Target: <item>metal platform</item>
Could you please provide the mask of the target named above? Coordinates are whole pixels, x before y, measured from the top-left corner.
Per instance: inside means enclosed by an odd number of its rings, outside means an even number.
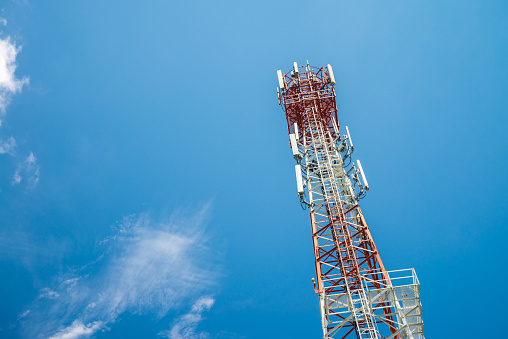
[[[375,281],[366,277],[364,279],[364,290],[368,292],[363,301],[353,293],[350,298],[348,293],[330,294],[326,296],[325,310],[328,319],[336,319],[339,314],[345,320],[328,323],[334,327],[329,333],[330,337],[336,336],[341,337],[344,332],[350,331],[350,327],[345,326],[354,318],[354,312],[361,307],[367,307],[374,320],[376,331],[384,338],[378,324],[385,324],[389,327],[398,329],[393,333],[386,337],[387,339],[396,338],[399,334],[401,338],[424,339],[419,286],[419,281],[414,269],[386,271],[390,284],[385,283],[384,279]],[[385,313],[387,303],[391,313]],[[367,288],[376,285],[380,288]],[[393,320],[388,319],[389,314]]]

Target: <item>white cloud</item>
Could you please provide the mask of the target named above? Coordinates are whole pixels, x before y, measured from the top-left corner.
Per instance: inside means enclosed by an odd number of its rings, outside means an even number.
[[[76,284],[81,278],[82,277],[78,277],[74,278],[71,278],[64,281],[60,284],[60,288],[66,288],[64,287],[70,288],[74,287]]]
[[[16,59],[18,54],[21,50],[21,46],[17,47],[15,42],[12,42],[10,36],[4,38],[0,38],[0,126],[2,126],[2,118],[5,114],[7,105],[8,105],[13,95],[21,91],[24,85],[29,83],[29,79],[26,77],[19,78],[15,75],[17,67]],[[32,186],[37,185],[39,178],[39,168],[35,162],[35,158],[31,152],[29,158],[19,165],[12,178],[12,185],[20,184],[23,178],[22,172],[28,175],[27,182]],[[0,140],[0,154],[6,154],[14,155],[14,150],[16,143],[15,138],[11,137],[5,141]],[[4,18],[0,17],[0,25],[6,26],[8,21]],[[2,35],[1,30],[0,35]]]
[[[73,339],[91,335],[100,329],[104,327],[104,324],[100,321],[90,323],[85,326],[80,320],[75,320],[71,325],[58,331],[59,332],[48,339]]]
[[[49,288],[43,288],[40,292],[38,298],[56,299],[60,297],[60,295],[58,292],[54,291]]]
[[[202,313],[209,310],[213,306],[215,299],[209,296],[204,296],[197,300],[192,307],[191,311],[177,319],[170,330],[161,332],[160,335],[168,338],[169,339],[204,339],[209,337],[208,333],[204,332],[197,332],[196,330],[199,323],[203,320]]]
[[[32,152],[30,152],[29,156],[23,161],[19,164],[13,176],[12,181],[12,185],[20,184],[24,175],[27,179],[27,183],[32,187],[34,187],[38,184],[40,175],[40,169],[37,163],[36,158]]]
[[[15,43],[11,42],[10,36],[3,39],[0,37],[0,113],[4,113],[12,95],[21,91],[23,85],[28,84],[29,82],[28,78],[24,77],[20,79],[16,78],[15,72],[17,67],[16,60],[17,54],[21,51],[21,47],[17,47]]]
[[[207,246],[207,240],[204,234],[204,226],[208,213],[207,205],[200,212],[190,217],[174,216],[167,222],[156,222],[148,216],[131,216],[123,220],[117,228],[114,235],[109,237],[107,242],[97,242],[101,252],[98,259],[57,279],[55,287],[40,292],[46,297],[51,290],[59,295],[58,299],[37,298],[30,307],[32,311],[22,325],[27,337],[75,338],[90,335],[100,329],[106,330],[106,325],[114,323],[124,311],[133,314],[153,314],[159,320],[171,310],[176,310],[207,292],[216,284],[218,278],[211,253]],[[192,306],[192,313],[197,315],[212,306],[213,298],[202,298]]]
[[[14,138],[12,137],[11,137],[5,141],[0,140],[0,154],[5,154],[5,153],[9,154],[14,155],[14,150],[16,146],[16,142]]]
[[[216,300],[211,297],[207,296],[201,298],[194,304],[192,308],[192,312],[196,312],[201,313],[205,310],[207,311],[212,307]]]
[[[30,312],[30,310],[26,310],[18,316],[18,320],[19,320],[27,316]]]
[[[22,178],[19,174],[19,173],[18,169],[13,176],[12,184],[15,185],[19,184],[20,183]]]

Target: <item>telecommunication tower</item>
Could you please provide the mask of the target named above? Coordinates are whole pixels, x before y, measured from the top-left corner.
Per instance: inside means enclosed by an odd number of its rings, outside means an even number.
[[[340,135],[334,87],[335,79],[331,65],[319,68],[308,65],[298,67],[296,61],[291,71],[285,74],[277,70],[279,86],[277,90],[279,103],[286,115],[291,150],[296,163],[295,168],[298,194],[302,207],[310,209],[310,215],[317,281],[313,278],[314,290],[319,296],[323,338],[391,339],[395,338],[424,339],[418,278],[413,268],[386,272],[358,202],[370,189],[360,161],[352,162],[353,143],[347,125],[344,134]]]

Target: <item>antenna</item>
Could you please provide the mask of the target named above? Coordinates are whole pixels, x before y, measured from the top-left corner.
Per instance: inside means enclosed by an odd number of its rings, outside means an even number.
[[[293,134],[290,134],[290,142],[294,158],[301,158],[300,152],[299,152],[296,139],[295,134],[291,133]]]
[[[295,165],[295,172],[296,176],[297,186],[298,195],[304,195],[303,182],[301,170],[301,166],[299,165]]]
[[[329,63],[327,66],[328,75],[329,79],[329,83],[331,83],[332,85],[336,85],[335,80],[333,72],[332,67]]]
[[[299,134],[298,127],[297,123],[294,123],[294,133],[297,141],[298,139],[299,141]]]
[[[298,69],[297,62],[294,62],[294,71],[295,77],[296,77],[298,73]]]
[[[338,126],[334,117],[332,115],[332,121],[333,125],[336,135],[340,137]]]
[[[285,89],[285,83],[283,79],[283,76],[281,70],[278,70],[277,73],[278,80],[279,84],[279,89],[280,87],[281,91],[284,91]]]
[[[348,127],[347,125],[346,127],[347,137],[348,137],[352,152],[353,150],[354,152],[354,148],[352,140],[350,134]]]
[[[360,161],[361,160],[357,160],[358,167],[360,171],[360,175],[361,174],[365,189],[368,191],[369,190],[369,186],[366,178],[362,167]]]

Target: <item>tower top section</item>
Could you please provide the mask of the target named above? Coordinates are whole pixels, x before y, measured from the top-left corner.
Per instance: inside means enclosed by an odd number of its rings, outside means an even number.
[[[340,135],[338,129],[337,109],[334,89],[335,79],[331,65],[319,68],[311,66],[308,63],[304,66],[299,66],[294,62],[292,70],[285,74],[280,69],[277,72],[279,87],[277,89],[279,103],[283,109],[285,113],[288,125],[288,133],[295,133],[294,128],[295,124],[300,127],[303,131],[310,130],[307,125],[307,121],[306,116],[310,114],[317,114],[322,125],[327,127],[331,135],[332,139],[340,140]],[[307,135],[303,132],[300,137],[301,142]]]

